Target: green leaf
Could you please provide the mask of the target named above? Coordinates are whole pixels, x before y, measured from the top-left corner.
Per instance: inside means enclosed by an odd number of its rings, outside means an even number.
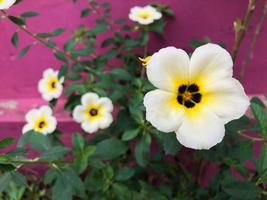
[[[126,167],[124,168],[119,169],[115,178],[116,180],[121,181],[127,180],[131,178],[134,174],[134,169]]]
[[[180,144],[177,140],[176,135],[173,133],[162,133],[163,147],[166,155],[176,155],[178,151],[179,150],[181,149],[181,145]]]
[[[55,53],[54,51],[54,56],[59,60],[65,62],[67,62],[67,58],[65,56],[62,52],[56,51]]]
[[[75,156],[74,166],[76,170],[79,174],[81,173],[87,168],[88,164],[88,158],[94,153],[96,148],[94,147],[96,146],[89,146],[85,147],[82,151],[82,152],[77,153]]]
[[[111,75],[115,78],[118,79],[127,80],[131,80],[132,77],[126,70],[122,69],[115,69],[113,70],[112,70],[108,73]]]
[[[44,151],[40,158],[40,159],[44,160],[48,160],[50,161],[59,159],[63,159],[63,158],[65,155],[66,154],[70,151],[70,149],[62,146],[56,146],[54,147],[53,147],[48,150]]]
[[[261,134],[264,139],[267,140],[267,113],[266,113],[264,104],[257,98],[255,97],[251,99],[251,107],[250,105],[253,114],[255,117],[261,129]]]
[[[164,30],[165,24],[164,20],[163,19],[159,19],[161,20],[158,20],[151,24],[149,27],[150,30],[159,34],[162,34]]]
[[[10,173],[11,175],[12,180],[16,183],[17,186],[22,187],[26,187],[24,188],[28,187],[27,181],[25,177],[23,175],[16,171],[14,171]]]
[[[88,9],[83,9],[81,12],[81,16],[82,18],[87,16],[91,13],[91,9],[86,8]]]
[[[93,46],[89,46],[83,49],[78,50],[74,50],[71,52],[73,57],[83,56],[87,56],[94,51],[95,48]]]
[[[267,145],[266,142],[262,148],[259,159],[257,162],[257,168],[260,173],[261,174],[266,171],[267,171]]]
[[[10,180],[11,180],[11,175],[8,171],[8,173],[6,173],[0,176],[0,193],[1,193],[5,190],[8,185]]]
[[[71,94],[72,93],[76,91],[80,94],[82,95],[83,94],[87,92],[86,86],[82,84],[80,84],[76,82],[77,83],[74,83],[70,85],[66,88],[65,93],[66,96]]]
[[[18,47],[19,40],[19,36],[17,32],[15,32],[12,36],[11,41],[12,45],[16,48]]]
[[[74,48],[76,44],[76,39],[75,38],[71,38],[71,39],[67,41],[64,45],[64,50],[67,51],[72,51]]]
[[[33,45],[29,45],[25,47],[19,52],[19,58],[24,57],[25,56],[32,46]]]
[[[9,19],[14,23],[20,26],[26,25],[25,24],[25,23],[23,19],[18,17],[12,16],[8,16]]]
[[[32,149],[38,150],[42,150],[42,151],[50,149],[52,144],[51,143],[51,139],[50,141],[49,137],[37,132],[33,131],[29,131],[21,136],[18,142],[18,145],[16,145],[20,148],[24,147],[26,144],[30,144]]]
[[[79,152],[83,150],[85,146],[85,141],[83,137],[78,133],[76,133],[72,135],[72,143],[75,151],[79,151]]]
[[[232,182],[224,184],[223,186],[223,190],[229,195],[232,197],[239,199],[246,200],[252,200],[257,199],[257,198],[261,191],[254,183],[245,181],[232,181]]]
[[[5,148],[8,146],[9,146],[14,142],[15,138],[9,137],[6,138],[0,141],[0,149]]]
[[[68,71],[68,66],[67,65],[63,65],[60,69],[58,75],[58,79],[62,78],[60,77],[65,77]]]
[[[140,131],[139,129],[130,129],[132,130],[128,130],[123,133],[122,138],[123,141],[127,141],[131,140],[137,136]]]
[[[96,156],[102,158],[100,159],[109,160],[114,159],[124,154],[128,149],[127,145],[123,142],[119,140],[114,138],[115,139],[107,139],[102,141],[97,144],[95,153],[93,154]]]
[[[32,11],[27,11],[29,12],[25,12],[20,15],[22,18],[34,17],[40,15],[36,12]]]
[[[51,33],[53,37],[54,36],[58,36],[64,33],[65,31],[66,30],[62,28],[58,28],[56,29]]]
[[[148,163],[148,153],[150,149],[151,139],[151,138],[150,135],[146,134],[145,134],[137,144],[135,148],[135,156],[137,161],[140,166],[145,167]],[[148,139],[149,137],[150,139]]]

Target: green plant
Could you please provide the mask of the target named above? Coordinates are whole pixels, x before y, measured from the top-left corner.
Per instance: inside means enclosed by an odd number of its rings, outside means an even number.
[[[60,140],[60,135],[65,134],[56,129],[52,134],[44,135],[32,130],[28,131],[20,137],[17,148],[5,154],[0,154],[0,190],[2,199],[52,199],[56,200],[81,199],[102,199],[115,200],[136,199],[140,200],[151,199],[163,200],[172,199],[266,199],[267,161],[267,117],[265,105],[257,98],[251,98],[251,109],[255,119],[251,119],[246,116],[228,123],[226,127],[226,136],[223,142],[209,150],[192,151],[184,153],[174,134],[163,133],[152,127],[145,117],[145,109],[143,105],[144,94],[154,88],[145,76],[145,69],[137,58],[150,56],[148,46],[150,34],[157,34],[163,36],[165,24],[164,18],[159,19],[148,25],[138,25],[130,26],[125,19],[119,19],[113,20],[110,15],[111,9],[109,4],[90,0],[87,7],[81,11],[81,17],[87,17],[94,14],[98,16],[95,27],[80,26],[66,42],[62,51],[52,39],[61,35],[65,30],[60,28],[48,33],[40,33],[34,34],[27,29],[26,22],[39,14],[35,12],[27,12],[17,16],[11,16],[5,11],[1,11],[6,18],[18,26],[20,30],[25,32],[53,51],[56,58],[62,62],[58,77],[70,81],[65,85],[64,93],[67,99],[65,109],[72,113],[74,108],[81,104],[81,96],[89,91],[97,93],[101,97],[109,96],[117,110],[116,116],[110,128],[99,130],[90,140],[86,140],[87,132],[72,133],[72,147],[66,147]],[[22,173],[24,168],[37,165],[46,165],[47,169],[44,177],[37,181],[35,177],[27,177],[27,173]],[[202,183],[205,169],[211,164],[216,165],[219,171],[212,176],[212,180],[204,187]],[[168,6],[153,4],[156,9],[168,17],[173,17],[173,12]],[[253,144],[259,142],[263,145],[259,158],[253,157]],[[13,138],[6,138],[0,142],[1,149],[13,144]],[[19,32],[15,32],[11,40],[13,45],[17,48],[19,41]],[[99,35],[109,31],[109,36],[102,41],[100,46],[96,41]],[[33,43],[20,50],[19,56],[23,57],[29,51]],[[206,38],[205,41],[191,41],[194,48],[208,42]],[[38,154],[34,159],[27,157],[28,151],[34,151]],[[57,99],[53,99],[48,103],[52,109],[57,105]],[[233,170],[239,174],[240,180],[233,175]],[[247,166],[247,161],[253,161],[253,167]],[[101,47],[103,53],[95,53]],[[256,135],[249,134],[254,131]]]

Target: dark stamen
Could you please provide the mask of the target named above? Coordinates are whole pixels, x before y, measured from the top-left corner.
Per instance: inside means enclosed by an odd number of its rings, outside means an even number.
[[[54,82],[52,82],[51,85],[52,88],[56,88],[56,83]]]
[[[93,110],[92,108],[89,112],[91,116],[96,116],[98,114],[98,110],[93,108]]]
[[[177,96],[177,101],[181,104],[183,104],[183,97],[180,95]]]
[[[185,101],[184,103],[184,107],[185,106],[188,108],[193,108],[195,105],[192,101],[188,100],[190,101]]]
[[[45,122],[43,121],[41,121],[38,126],[41,130],[45,125]]]
[[[196,102],[194,103],[199,103],[201,101],[202,95],[200,93],[196,93],[192,95],[192,101]]]
[[[186,91],[187,87],[187,85],[181,85],[178,90],[179,93],[182,94]]]
[[[199,91],[199,87],[195,84],[191,84],[191,86],[190,84],[187,90],[188,91],[192,93],[197,92]]]

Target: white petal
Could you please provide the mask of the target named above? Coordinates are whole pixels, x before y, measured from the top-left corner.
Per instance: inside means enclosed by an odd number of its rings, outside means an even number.
[[[90,92],[85,94],[84,94],[81,99],[82,105],[87,106],[87,105],[96,104],[99,98],[99,96],[95,93]]]
[[[84,107],[80,105],[79,105],[75,107],[73,111],[73,118],[76,122],[81,123],[87,120],[86,119],[84,112]]]
[[[49,134],[50,134],[55,131],[57,123],[57,121],[55,117],[50,117],[46,120],[48,121],[48,125],[47,128],[44,129],[43,134],[46,134],[44,135]]]
[[[82,128],[85,132],[89,133],[93,133],[97,131],[99,129],[98,124],[98,122],[96,121],[92,121],[94,122],[83,122],[82,124]]]
[[[99,99],[98,103],[100,107],[105,111],[103,112],[112,112],[113,108],[113,106],[112,102],[109,98],[105,97],[103,97]]]
[[[156,87],[163,90],[168,91],[177,92],[179,86],[188,82],[189,76],[189,58],[187,54],[184,50],[173,47],[168,47],[162,49],[156,53],[153,54],[147,66],[147,75],[150,82]]]
[[[60,97],[63,91],[63,87],[59,82],[56,87],[57,88],[53,93],[53,98],[57,99],[58,98]]]
[[[144,98],[144,104],[146,108],[146,119],[155,127],[159,130],[165,132],[171,132],[177,130],[181,123],[183,118],[184,113],[184,109],[183,106],[178,103],[176,99],[176,95],[171,93],[159,90],[155,90],[147,93]]]
[[[33,129],[33,128],[32,124],[29,123],[25,125],[24,126],[22,130],[23,135],[24,134],[29,131]]]
[[[50,93],[43,93],[42,96],[43,99],[47,101],[50,101],[54,98],[52,94]]]
[[[232,78],[228,78],[220,81],[215,82],[205,89],[203,96],[203,103],[218,116],[223,119],[224,122],[226,123],[232,120],[237,119],[244,115],[249,105],[250,104],[249,99],[246,95],[242,86],[236,79]]]
[[[46,69],[43,73],[43,77],[46,79],[50,78],[51,76],[56,77],[57,77],[58,71],[55,71],[51,68]]]
[[[45,79],[41,79],[38,83],[38,91],[41,93],[47,92],[47,83]]]
[[[113,118],[111,114],[107,113],[105,114],[101,117],[101,121],[100,119],[98,123],[99,124],[99,128],[104,129],[109,127],[113,120]]]
[[[17,0],[5,0],[1,3],[0,4],[0,9],[7,9],[11,7],[16,1]]]
[[[28,122],[32,122],[36,119],[39,114],[39,110],[37,109],[33,109],[29,111],[28,111],[25,116],[26,121]]]
[[[190,64],[190,77],[191,83],[196,83],[200,85],[200,86],[212,83],[212,82],[220,79],[232,77],[233,72],[232,68],[233,66],[233,62],[230,54],[224,49],[218,45],[214,44],[207,44],[197,48],[193,53],[191,57]]]
[[[51,116],[52,114],[52,110],[49,106],[43,105],[45,106],[41,106],[39,110],[40,114],[46,116]]]
[[[212,112],[208,109],[203,106],[198,105],[198,107],[194,108],[190,111],[186,112],[185,116],[181,125],[176,133],[177,138],[180,143],[185,146],[189,148],[196,149],[209,149],[218,143],[221,142],[224,136],[225,130],[223,121]]]
[[[137,20],[139,24],[146,25],[150,24],[154,22],[154,19],[153,18],[141,19],[143,18],[138,18]]]

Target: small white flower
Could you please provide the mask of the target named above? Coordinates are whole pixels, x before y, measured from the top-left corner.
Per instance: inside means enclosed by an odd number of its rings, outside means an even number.
[[[244,114],[249,105],[249,99],[246,95],[242,86],[236,79],[232,78],[233,70],[232,71],[233,63],[230,54],[223,48],[215,44],[208,44],[200,47],[195,50],[190,59],[187,53],[181,49],[170,47],[164,48],[153,55],[148,63],[147,70],[147,75],[150,82],[159,89],[148,92],[144,98],[144,104],[146,108],[146,119],[155,127],[159,130],[165,132],[170,132],[175,131],[178,141],[184,146],[195,149],[208,149],[222,141],[225,133],[225,129],[224,125],[231,120],[240,118]]]
[[[76,122],[81,123],[81,126],[84,131],[89,133],[93,133],[97,131],[99,129],[104,129],[108,127],[109,127],[113,120],[111,113],[113,109],[113,105],[110,99],[106,97],[99,98],[99,96],[95,93],[87,93],[82,96],[81,101],[82,105],[79,105],[75,107],[73,113],[73,117]]]
[[[17,0],[0,0],[0,10],[5,9],[7,9],[11,7],[16,1]]]
[[[33,130],[37,132],[39,132],[45,135],[52,133],[56,128],[57,122],[55,117],[53,116],[52,115],[52,109],[48,106],[42,106],[38,109],[33,109],[28,112],[25,116],[25,117],[27,124],[23,127],[22,132],[25,133],[31,130]]]
[[[38,90],[41,94],[43,99],[44,99],[47,101],[51,101],[51,100],[59,98],[62,93],[63,89],[63,85],[62,85],[64,81],[64,77],[60,77],[62,78],[58,79],[58,71],[54,71],[53,69],[49,68],[43,72],[43,78],[39,81],[38,86]]]
[[[159,12],[153,7],[149,5],[148,5],[144,7],[142,7],[136,6],[132,8],[131,8],[130,12],[129,17],[132,21],[138,22],[139,24],[146,25],[153,23],[156,20],[160,19],[162,16],[163,15]]]

